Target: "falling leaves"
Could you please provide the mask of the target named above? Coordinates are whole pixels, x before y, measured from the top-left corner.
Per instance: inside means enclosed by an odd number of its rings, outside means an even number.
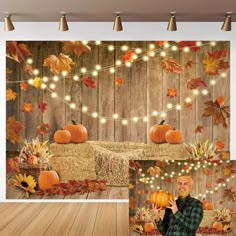
[[[138,161],[130,160],[129,163],[129,168],[136,171],[137,170],[141,167],[140,163]]]
[[[225,146],[223,142],[221,141],[217,141],[216,140],[215,145],[218,151],[219,150],[223,150]]]
[[[33,107],[32,103],[24,103],[23,106],[22,111],[26,113],[32,112],[33,108]]]
[[[24,82],[21,82],[20,85],[21,90],[26,91],[27,91],[28,87],[28,84]]]
[[[60,73],[66,71],[64,72],[70,73],[71,69],[71,65],[74,65],[74,63],[72,59],[68,56],[64,54],[60,53],[58,56],[54,55],[49,55],[48,58],[45,59],[44,62],[43,66],[47,66],[50,67],[50,71],[55,75],[58,75]]]
[[[204,72],[208,75],[215,75],[219,74],[219,70],[224,69],[228,69],[229,67],[229,62],[227,62],[223,61],[223,58],[227,56],[227,50],[216,50],[218,51],[211,52],[207,52],[203,61],[204,67]]]
[[[167,96],[171,98],[173,98],[177,96],[177,89],[175,88],[168,88],[167,91]]]
[[[6,173],[8,174],[10,172],[18,173],[20,172],[19,169],[19,164],[18,166],[19,158],[17,157],[13,157],[15,158],[7,158],[6,163]]]
[[[6,80],[9,81],[10,79],[10,74],[13,72],[8,68],[6,68]]]
[[[220,104],[218,100],[219,97],[218,97],[215,102],[211,101],[208,101],[204,103],[206,106],[206,107],[202,116],[203,117],[208,117],[212,116],[214,125],[218,125],[221,123],[226,129],[228,126],[228,119],[230,116],[230,107],[228,106],[224,106],[220,105],[221,101]]]
[[[132,50],[128,50],[123,56],[122,54],[122,61],[125,62],[133,62],[133,56],[134,54]]]
[[[81,77],[81,81],[85,84],[86,87],[92,88],[96,88],[96,84],[92,77],[84,77],[82,79]]]
[[[24,43],[19,43],[19,44],[15,41],[11,41],[6,43],[6,55],[7,57],[12,59],[19,63],[23,63],[27,57],[31,55],[31,53],[28,48],[27,45],[23,44]]]
[[[192,110],[192,104],[193,106],[192,102],[186,102],[185,100],[184,105],[188,110]]]
[[[232,201],[235,202],[236,200],[236,191],[233,190],[233,188],[228,188],[224,190],[224,195],[223,196],[225,199],[226,197],[228,201]]]
[[[186,61],[184,65],[185,68],[187,69],[192,68],[192,65],[197,63],[195,62],[191,59],[187,61]]]
[[[16,143],[20,143],[24,140],[23,139],[21,135],[22,131],[23,131],[24,127],[20,121],[16,121],[14,116],[9,116],[6,123],[6,137],[10,142],[14,144]]]
[[[182,68],[181,67],[175,59],[171,58],[166,58],[161,61],[161,66],[163,70],[167,73],[171,72],[172,73],[178,73],[178,74],[183,72]]]
[[[66,41],[64,42],[63,43],[63,50],[65,53],[69,53],[72,52],[76,54],[78,58],[83,52],[91,53],[89,52],[91,52],[91,48],[87,45],[80,41]]]
[[[197,133],[202,133],[204,127],[202,125],[198,125],[195,129],[194,131],[197,135]]]
[[[6,92],[6,101],[11,101],[12,99],[12,101],[16,99],[17,93],[15,92],[11,89],[7,89]]]
[[[121,86],[123,82],[122,78],[118,78],[120,77],[116,78],[115,79],[115,83],[117,86]]]
[[[196,41],[182,41],[178,42],[178,47],[180,48],[189,47],[191,51],[196,52],[201,49],[200,48],[200,47],[196,45]]]
[[[46,109],[47,104],[42,101],[40,101],[38,105],[38,107],[43,114]]]
[[[198,88],[199,87],[207,87],[207,84],[200,78],[196,78],[194,79],[190,79],[187,83],[187,88],[191,90],[194,89]]]
[[[49,124],[48,123],[44,123],[42,122],[41,124],[37,126],[37,132],[40,134],[44,134],[48,133],[49,129]]]
[[[147,170],[147,174],[148,172],[150,176],[159,176],[161,172],[161,169],[157,166],[153,166],[155,167],[149,167]]]

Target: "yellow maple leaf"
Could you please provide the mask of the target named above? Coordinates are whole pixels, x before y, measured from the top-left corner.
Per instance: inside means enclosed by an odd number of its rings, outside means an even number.
[[[6,92],[6,101],[15,100],[17,95],[18,94],[11,89],[7,89]]]
[[[74,52],[78,57],[83,53],[81,52],[87,52],[87,53],[91,52],[91,48],[87,45],[80,41],[65,41],[63,46],[63,51],[66,53]]]
[[[209,75],[214,75],[218,74],[219,64],[219,59],[213,57],[207,56],[206,56],[203,61],[203,63],[205,66],[205,73]]]
[[[24,128],[23,124],[19,121],[16,121],[14,116],[9,116],[6,123],[6,137],[11,143],[15,144],[17,141],[17,143],[21,143],[23,140],[21,134]]]
[[[56,75],[64,71],[68,73],[70,73],[71,69],[71,65],[74,65],[74,63],[72,59],[67,55],[60,53],[59,56],[53,55],[49,55],[49,57],[44,60],[44,62],[43,66],[49,66],[52,73]]]

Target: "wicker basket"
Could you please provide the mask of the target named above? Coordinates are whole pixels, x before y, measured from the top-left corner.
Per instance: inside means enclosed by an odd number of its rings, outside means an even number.
[[[31,165],[25,162],[19,162],[19,169],[21,174],[24,174],[24,172],[27,176],[30,175],[34,177],[35,181],[38,181],[38,178],[40,174],[40,172],[46,170],[48,166],[46,163],[41,164]]]

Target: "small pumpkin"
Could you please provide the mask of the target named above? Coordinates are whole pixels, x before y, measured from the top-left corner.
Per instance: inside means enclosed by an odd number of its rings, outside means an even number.
[[[213,210],[214,208],[214,207],[213,203],[208,202],[208,203],[205,204],[206,211],[207,210]]]
[[[75,143],[80,143],[84,142],[87,138],[87,130],[82,124],[78,124],[73,120],[72,119],[72,124],[67,124],[64,129],[69,131],[71,135],[71,139],[70,142]]]
[[[146,222],[144,225],[144,231],[147,233],[151,233],[155,228],[153,223],[151,222]]]
[[[64,129],[60,130],[57,130],[54,134],[54,141],[59,144],[65,144],[69,143],[71,139],[71,135],[69,131],[67,130],[63,130]]]
[[[212,227],[216,230],[221,232],[223,229],[223,224],[220,222],[214,222]]]
[[[152,142],[157,143],[165,143],[166,141],[165,136],[167,131],[172,129],[172,127],[168,124],[164,124],[165,120],[163,120],[159,123],[161,124],[156,124],[151,127],[149,131],[149,136]]]
[[[48,189],[52,187],[52,185],[60,183],[59,182],[59,178],[57,172],[53,170],[49,170],[51,171],[41,171],[38,179],[39,188],[43,190],[44,190]]]
[[[183,138],[182,136],[182,132],[180,130],[176,130],[174,129],[172,130],[168,130],[165,135],[165,137],[166,141],[170,144],[177,144],[182,143]]]
[[[174,198],[173,194],[169,193],[166,191],[165,191],[162,190],[158,191],[151,193],[150,197],[150,201],[155,204],[157,204],[158,207],[162,207],[164,208],[168,206],[169,206],[169,200],[174,200]]]
[[[35,156],[34,155],[30,155],[27,160],[27,164],[32,165],[37,165],[38,163],[38,158]]]

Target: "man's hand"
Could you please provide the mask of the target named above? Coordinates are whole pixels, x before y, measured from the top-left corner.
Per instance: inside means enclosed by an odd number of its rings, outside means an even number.
[[[157,204],[154,204],[153,202],[152,206],[152,210],[155,216],[155,220],[158,221],[161,219],[160,216],[160,211],[163,209],[160,207],[158,208]]]
[[[169,200],[169,204],[171,205],[166,207],[170,209],[171,209],[174,215],[178,210],[178,208],[175,200]]]

